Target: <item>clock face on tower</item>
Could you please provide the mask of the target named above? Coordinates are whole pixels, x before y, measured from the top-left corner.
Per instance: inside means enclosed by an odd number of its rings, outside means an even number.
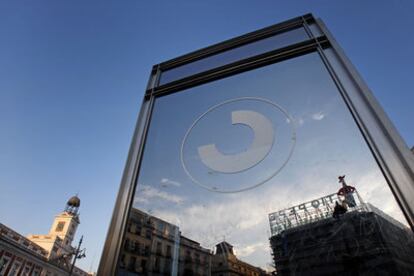
[[[65,222],[63,221],[59,221],[56,227],[55,232],[62,232],[64,228],[65,224]]]

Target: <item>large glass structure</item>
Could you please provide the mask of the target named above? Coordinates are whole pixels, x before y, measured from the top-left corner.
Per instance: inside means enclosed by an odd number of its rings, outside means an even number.
[[[98,273],[102,275],[292,275],[352,275],[360,273],[404,275],[414,274],[414,239],[412,228],[414,220],[413,156],[322,22],[309,14],[253,32],[157,65],[153,68],[132,143]]]

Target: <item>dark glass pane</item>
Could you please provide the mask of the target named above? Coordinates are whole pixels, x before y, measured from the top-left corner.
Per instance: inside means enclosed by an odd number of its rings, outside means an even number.
[[[118,275],[162,275],[218,275],[232,272],[238,275],[268,275],[277,271],[277,275],[412,275],[414,271],[413,235],[381,172],[333,81],[317,53],[312,53],[189,89],[184,93],[177,93],[161,97],[156,100],[129,222],[131,230],[126,233]],[[146,235],[135,232],[139,225]]]
[[[303,28],[299,28],[288,31],[242,46],[226,51],[216,55],[207,57],[203,59],[171,69],[162,73],[161,75],[160,84],[164,84],[176,80],[195,74],[246,58],[250,57],[283,47],[309,39],[308,36]]]
[[[322,32],[318,26],[319,25],[317,25],[314,23],[313,23],[309,25],[309,27],[314,37],[318,37],[322,35]]]

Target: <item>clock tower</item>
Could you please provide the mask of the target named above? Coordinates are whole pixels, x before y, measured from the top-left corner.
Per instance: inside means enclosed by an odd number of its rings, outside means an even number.
[[[79,215],[80,200],[77,195],[70,198],[67,202],[64,210],[56,216],[53,222],[48,234],[44,235],[29,235],[28,239],[34,242],[49,252],[48,257],[50,259],[57,259],[69,264],[75,249],[72,245],[76,232],[77,228],[80,223]]]
[[[80,199],[76,196],[74,196],[69,199],[63,212],[56,216],[52,225],[49,232],[49,235],[58,237],[61,239],[64,246],[71,245],[75,235],[78,225],[80,224],[79,215]]]

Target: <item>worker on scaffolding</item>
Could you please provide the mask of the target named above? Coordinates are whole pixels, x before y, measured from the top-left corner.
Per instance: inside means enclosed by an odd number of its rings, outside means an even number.
[[[333,218],[338,219],[344,214],[347,212],[348,208],[347,203],[344,201],[343,201],[340,203],[337,202],[339,201],[335,201],[335,205],[334,209],[333,214],[332,213]]]
[[[342,185],[342,186],[337,193],[338,196],[344,197],[344,200],[348,207],[356,207],[357,204],[356,203],[353,194],[355,191],[356,190],[355,187],[351,186],[346,184],[345,179],[345,175],[338,177],[339,181]]]

